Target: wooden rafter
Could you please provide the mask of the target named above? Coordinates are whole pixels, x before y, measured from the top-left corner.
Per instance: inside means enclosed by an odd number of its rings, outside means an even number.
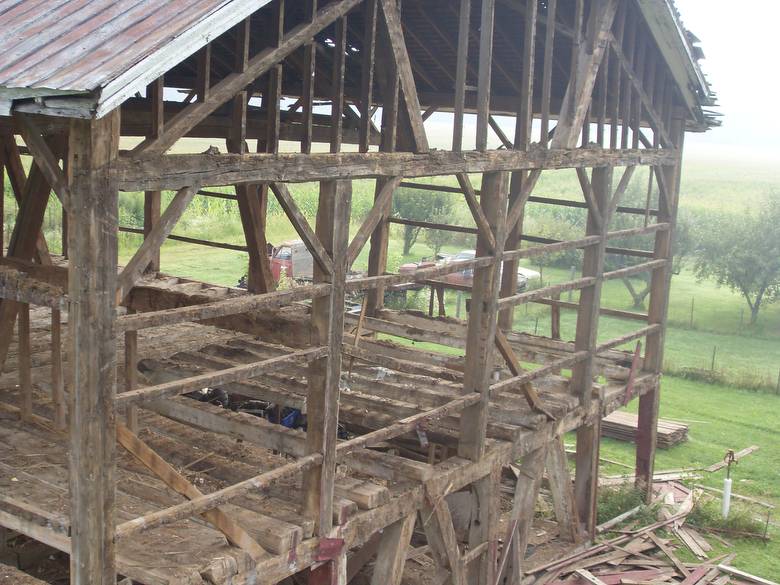
[[[329,26],[359,4],[363,0],[341,0],[329,4],[317,12],[311,22],[301,24],[293,29],[284,36],[278,47],[270,47],[250,59],[244,72],[230,74],[217,83],[211,86],[206,99],[189,105],[167,123],[164,131],[159,137],[146,139],[133,149],[132,156],[142,158],[152,157],[166,151],[177,141],[220,106],[253,82],[272,67],[283,60],[294,51],[311,40],[313,36]]]
[[[395,0],[380,0],[390,42],[391,52],[400,81],[400,87],[411,128],[412,135],[416,152],[427,152],[429,148],[421,113],[421,109],[415,81],[405,41],[399,12]]]
[[[606,0],[599,4],[600,10],[592,12],[585,41],[582,45],[577,58],[577,73],[568,86],[561,108],[561,112],[555,134],[551,143],[551,148],[572,148],[576,143],[591,103],[595,80],[609,40],[610,33],[618,4],[617,0]]]

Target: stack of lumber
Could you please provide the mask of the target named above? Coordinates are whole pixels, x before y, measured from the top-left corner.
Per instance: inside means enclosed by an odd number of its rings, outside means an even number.
[[[771,581],[735,568],[731,564],[736,555],[726,554],[711,558],[713,549],[700,532],[684,523],[693,506],[694,493],[677,481],[661,485],[656,499],[664,502],[659,514],[661,519],[654,524],[631,530],[617,530],[618,536],[530,570],[524,583],[536,585],[639,585],[650,584],[717,585],[738,584],[779,585]],[[698,560],[694,563],[681,560],[692,555]]]
[[[603,419],[601,428],[603,436],[629,442],[635,442],[638,426],[638,418],[636,414],[620,411],[615,411]],[[687,440],[689,426],[659,418],[657,429],[657,446],[661,448],[668,448]]]

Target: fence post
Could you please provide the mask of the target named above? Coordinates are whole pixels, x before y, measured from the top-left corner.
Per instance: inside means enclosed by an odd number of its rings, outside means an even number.
[[[717,350],[717,346],[713,346],[712,358],[711,363],[711,371],[713,371],[714,373],[715,367]]]
[[[695,298],[696,297],[692,296],[691,301],[690,317],[689,324],[689,328],[693,330],[694,322],[694,308]]]

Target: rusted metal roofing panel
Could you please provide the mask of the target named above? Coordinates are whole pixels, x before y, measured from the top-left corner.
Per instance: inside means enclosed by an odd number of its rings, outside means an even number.
[[[8,100],[72,94],[90,94],[94,96],[98,116],[117,106],[154,79],[257,10],[268,4],[271,0],[0,0],[0,45],[4,50],[0,57],[0,97]]]

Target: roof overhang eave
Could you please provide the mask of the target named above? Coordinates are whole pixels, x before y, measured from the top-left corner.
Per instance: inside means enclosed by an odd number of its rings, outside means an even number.
[[[691,116],[703,124],[707,124],[701,106],[711,105],[711,94],[709,86],[691,51],[691,48],[685,37],[685,31],[670,0],[638,0],[638,4],[660,50],[669,65],[672,74],[681,92]]]

